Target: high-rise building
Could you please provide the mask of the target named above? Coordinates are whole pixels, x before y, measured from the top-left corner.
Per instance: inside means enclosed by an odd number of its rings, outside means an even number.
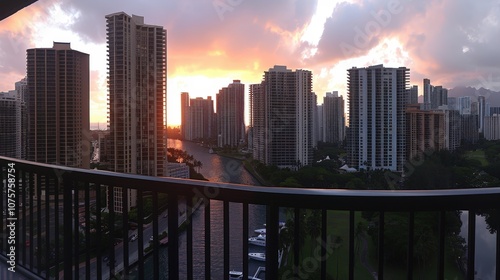
[[[461,116],[458,110],[444,110],[445,116],[446,129],[445,136],[446,134],[447,144],[446,149],[453,151],[459,148],[461,144],[462,135]]]
[[[491,116],[486,116],[484,119],[484,136],[486,140],[500,140],[500,115],[496,114],[495,114]]]
[[[440,107],[440,106],[447,105],[448,99],[448,91],[447,89],[442,87],[443,86],[434,86],[431,94],[432,98],[431,99],[431,109],[436,109]]]
[[[106,15],[107,33],[108,71],[108,87],[109,95],[108,108],[110,139],[113,149],[110,165],[113,171],[154,176],[162,176],[166,159],[166,138],[164,125],[166,109],[166,30],[161,26],[144,24],[144,18],[136,15],[130,16],[122,12]],[[115,210],[119,212],[123,209],[121,192],[115,191]],[[134,193],[130,193],[127,207],[134,206],[137,198]]]
[[[29,122],[28,153],[28,159],[32,161],[83,168],[90,168],[90,150],[89,95],[90,90],[89,77],[89,55],[72,49],[69,43],[60,43],[54,42],[53,48],[36,48],[27,50],[27,98]]]
[[[489,114],[489,116],[492,116],[496,114],[500,115],[500,107],[495,106],[491,106],[493,107],[490,107]]]
[[[238,80],[233,80],[233,82],[226,87],[222,88],[216,96],[217,128],[218,146],[223,147],[227,146],[232,147],[236,147],[244,142],[245,135],[244,112],[244,85]]]
[[[25,159],[27,122],[26,105],[19,91],[15,90],[7,92],[0,92],[0,155],[3,156],[21,159]]]
[[[448,90],[440,86],[435,86],[431,85],[429,79],[423,79],[424,95],[424,102],[423,106],[424,110],[428,110],[440,108],[438,107],[448,104]]]
[[[418,87],[417,85],[413,85],[412,87],[407,90],[408,91],[407,94],[408,101],[406,102],[409,104],[417,104],[418,102]]]
[[[478,115],[476,114],[465,114],[461,115],[461,139],[462,143],[467,144],[476,144],[479,139],[478,119]]]
[[[201,97],[198,97],[194,99],[190,99],[188,112],[189,112],[188,118],[187,131],[188,138],[186,140],[194,141],[198,141],[211,142],[215,141],[216,135],[216,116],[214,112],[214,104],[212,99],[209,95],[206,100]]]
[[[446,130],[445,113],[441,111],[420,110],[420,104],[407,105],[406,112],[406,149],[407,159],[410,160],[418,156],[422,156],[425,152],[445,149],[447,145],[446,142]]]
[[[365,68],[352,68],[348,70],[349,127],[347,137],[348,166],[360,169],[388,169],[394,171],[403,172],[403,166],[406,156],[405,105],[407,101],[406,92],[409,80],[409,69],[404,67],[396,68],[385,68],[382,64]]]
[[[324,140],[324,125],[323,108],[323,104],[321,105],[317,105],[315,115],[316,119],[313,124],[316,131],[315,133],[317,141],[319,141],[323,142]]]
[[[258,159],[269,165],[275,165],[281,168],[287,168],[296,169],[312,163],[313,135],[313,117],[314,95],[312,91],[312,72],[305,70],[292,71],[284,66],[275,66],[264,73],[264,79],[260,86],[251,85],[251,93],[253,100],[254,154],[254,158]]]
[[[463,97],[458,97],[458,101],[457,104],[460,115],[471,114],[471,98],[470,96],[467,96]]]
[[[327,92],[323,100],[323,119],[322,117],[324,123],[323,128],[323,142],[336,143],[343,143],[345,136],[345,130],[344,107],[344,101],[342,96],[339,96],[337,91],[331,92],[333,93]]]
[[[486,105],[486,101],[485,96],[479,96],[478,99],[478,107],[479,105],[478,112],[479,130],[480,133],[483,133],[484,129],[484,119],[486,115],[487,117]]]
[[[189,128],[188,130],[189,124],[189,93],[187,92],[182,92],[181,95],[181,135],[182,139],[187,139],[192,138],[188,134]]]
[[[424,104],[423,102],[424,108],[425,110],[429,110],[431,106],[432,100],[431,94],[433,89],[433,87],[430,83],[430,80],[426,78],[423,81],[424,100]]]
[[[261,84],[254,84],[250,85],[249,89],[250,119],[250,124],[252,139],[250,142],[252,143],[252,152],[253,158],[262,162],[266,162],[266,152],[265,148],[266,138],[266,115],[264,83]]]
[[[447,100],[447,105],[449,110],[458,110],[458,104],[457,104],[458,102],[456,97],[448,97]]]

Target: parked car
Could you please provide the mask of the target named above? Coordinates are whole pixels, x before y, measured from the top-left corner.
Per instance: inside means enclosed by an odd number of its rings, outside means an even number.
[[[131,235],[129,239],[130,241],[134,241],[138,239],[138,235],[136,234],[132,234],[134,235]]]

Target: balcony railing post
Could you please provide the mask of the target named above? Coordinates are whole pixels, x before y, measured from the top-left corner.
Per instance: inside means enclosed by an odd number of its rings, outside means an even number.
[[[266,260],[266,279],[278,279],[278,255],[279,233],[279,226],[278,228],[279,220],[279,207],[273,204],[267,206],[266,213],[266,229],[266,254],[265,252]]]
[[[467,279],[471,280],[475,279],[475,228],[476,226],[475,211],[470,209],[468,213],[468,231],[467,252],[468,252],[467,257]]]
[[[496,236],[496,279],[500,279],[500,210],[498,209],[492,211],[496,212],[496,223],[497,227]]]
[[[169,242],[168,249],[168,263],[169,279],[179,279],[179,261],[178,257],[179,251],[178,225],[178,196],[175,194],[168,194],[168,238]]]
[[[73,232],[72,225],[72,183],[70,174],[67,171],[63,176],[64,197],[63,198],[63,210],[64,208],[63,216],[64,224],[66,225],[64,228],[64,260],[65,258],[64,267],[64,279],[70,280],[74,278],[72,274],[73,270],[73,262],[72,264],[73,257],[72,250],[73,246],[72,241]],[[46,186],[46,192],[48,189]]]

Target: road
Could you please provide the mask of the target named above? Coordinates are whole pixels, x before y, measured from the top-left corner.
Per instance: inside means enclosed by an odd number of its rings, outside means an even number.
[[[133,241],[125,240],[115,246],[115,256],[116,264],[114,268],[114,273],[116,274],[124,270],[123,257],[124,251],[123,246],[124,246],[123,242],[129,242],[128,254],[129,256],[129,265],[135,263],[138,259],[138,245],[139,239]],[[168,226],[168,211],[166,210],[158,215],[158,235],[167,230]],[[150,239],[153,234],[153,226],[151,222],[143,228],[143,249],[147,248],[150,244]],[[96,264],[97,258],[91,259],[90,274],[91,272],[90,279],[97,279],[97,266]],[[109,279],[110,275],[110,268],[103,259],[102,262],[102,275],[103,279]],[[85,280],[86,268],[86,264],[84,262],[80,264],[79,270],[80,278]],[[184,214],[179,217],[179,225],[186,220],[186,215]],[[134,234],[138,234],[138,229],[129,231],[129,237]],[[185,208],[183,213],[186,213]]]

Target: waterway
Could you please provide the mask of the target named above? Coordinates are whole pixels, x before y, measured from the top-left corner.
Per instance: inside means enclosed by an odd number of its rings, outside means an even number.
[[[197,160],[202,161],[202,168],[198,171],[210,181],[252,185],[259,185],[258,181],[245,169],[240,161],[215,154],[210,154],[207,149],[195,143],[169,139],[167,146],[187,151]],[[213,199],[210,206],[211,246],[211,273],[212,279],[223,279],[223,203]],[[230,269],[239,271],[243,271],[243,242],[249,241],[243,241],[242,204],[230,203],[230,222]],[[205,247],[204,207],[202,206],[193,215],[193,263],[193,279],[204,279],[205,267],[205,261],[204,257]],[[249,205],[249,236],[255,236],[254,230],[264,227],[266,212],[265,206],[259,205]],[[187,269],[186,234],[181,232],[179,253],[180,279],[187,279]],[[166,247],[162,247],[160,251],[160,275],[166,278],[167,272],[166,265],[168,258]],[[249,260],[249,274],[253,275],[259,266],[265,266],[264,262]],[[146,279],[151,276],[153,269],[151,259],[145,262]],[[249,245],[249,252],[265,252],[265,247]],[[265,279],[265,274],[260,274],[259,279]]]

